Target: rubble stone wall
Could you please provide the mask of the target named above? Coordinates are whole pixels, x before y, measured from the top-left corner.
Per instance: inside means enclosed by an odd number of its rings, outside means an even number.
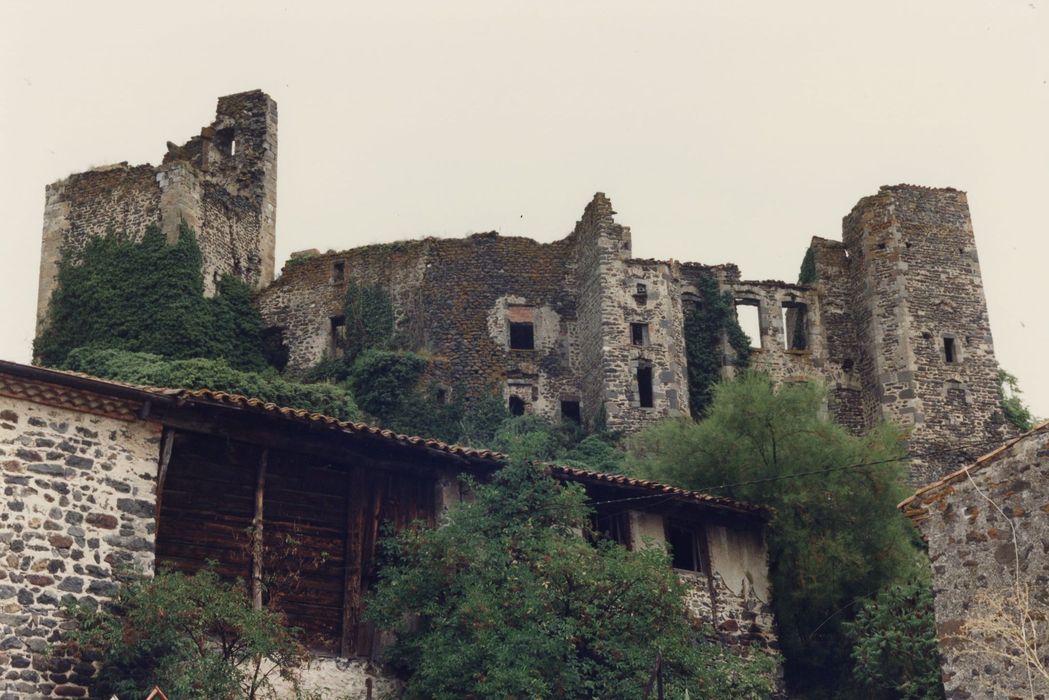
[[[86,684],[97,669],[90,661],[64,656],[57,645],[64,622],[61,609],[66,600],[102,600],[116,592],[115,573],[119,568],[153,572],[155,491],[160,435],[159,425],[135,420],[134,407],[122,406],[120,401],[91,396],[110,416],[70,411],[10,395],[22,393],[8,385],[0,386],[0,485],[4,488],[0,508],[0,698],[7,700],[87,696]]]
[[[997,636],[974,633],[962,625],[983,620],[1018,631],[1018,615],[1026,602],[1037,627],[1045,631],[1044,617],[1049,609],[1046,585],[1049,575],[1049,437],[1049,426],[1017,442],[1000,457],[972,471],[972,481],[963,477],[919,496],[906,510],[916,519],[927,544],[933,572],[933,587],[944,685],[948,698],[1049,697],[1049,684],[1036,673],[1033,690],[1029,684],[1026,665],[1003,657],[1017,644]]]

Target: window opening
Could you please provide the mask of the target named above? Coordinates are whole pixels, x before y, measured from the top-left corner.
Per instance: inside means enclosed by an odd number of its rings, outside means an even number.
[[[235,140],[233,128],[226,128],[216,131],[213,143],[216,149],[223,155],[228,157],[235,155]]]
[[[948,363],[955,363],[958,361],[955,343],[955,339],[951,337],[944,337],[944,351],[945,361]]]
[[[347,332],[345,320],[345,316],[330,317],[330,345],[329,349],[331,357],[338,357],[342,355],[346,344]]]
[[[735,307],[737,320],[741,328],[748,337],[750,341],[750,347],[754,349],[760,349],[762,346],[762,339],[760,319],[760,303],[754,299],[735,299]]]
[[[524,400],[517,396],[510,396],[508,402],[508,410],[512,416],[520,416],[524,415],[525,409],[525,404]]]
[[[806,350],[808,345],[807,330],[807,305],[797,302],[783,302],[781,309],[784,333],[783,341],[785,350]]]
[[[332,283],[342,283],[345,278],[345,261],[337,261],[333,263],[332,276]]]
[[[666,526],[666,539],[671,548],[672,566],[676,569],[699,572],[703,571],[699,532],[692,528],[674,524]]]
[[[562,419],[577,423],[581,423],[581,415],[580,402],[577,400],[561,400],[561,415]]]
[[[647,285],[643,283],[637,283],[636,286],[634,296],[636,302],[640,305],[645,305],[647,301]]]
[[[438,387],[435,392],[435,400],[438,405],[446,405],[448,402],[448,393],[446,389],[441,387]]]
[[[639,402],[640,407],[645,408],[651,408],[654,406],[653,399],[653,388],[652,367],[638,367],[636,374]]]
[[[637,346],[647,346],[649,343],[649,324],[645,323],[630,323],[631,341],[632,345]]]
[[[631,548],[631,538],[629,512],[622,512],[610,514],[595,513],[591,517],[591,527],[594,535],[593,540],[595,544],[604,539],[612,541],[627,548]]]
[[[511,349],[522,350],[534,350],[534,324],[527,322],[510,322],[509,327],[509,345]]]

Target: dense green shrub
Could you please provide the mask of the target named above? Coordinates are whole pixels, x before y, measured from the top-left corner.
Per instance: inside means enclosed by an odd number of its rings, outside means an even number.
[[[768,698],[773,657],[755,650],[749,661],[724,653],[718,644],[701,641],[688,622],[682,587],[662,550],[651,548],[635,552],[608,542],[592,547],[578,532],[589,528],[585,493],[577,486],[564,487],[521,459],[514,458],[487,484],[468,483],[477,500],[455,507],[442,528],[411,527],[385,544],[379,585],[366,601],[366,615],[382,627],[397,630],[397,639],[388,652],[388,661],[406,677],[405,698],[639,698],[660,650],[670,697],[681,697],[686,688],[697,698]]]
[[[790,383],[777,386],[766,374],[748,373],[717,386],[706,418],[699,423],[684,419],[663,421],[629,439],[633,468],[640,476],[773,507],[775,513],[768,535],[773,596],[788,678],[797,691],[836,688],[849,697],[852,643],[843,626],[855,613],[855,602],[912,576],[922,556],[916,545],[916,532],[895,507],[908,493],[903,458],[901,431],[884,424],[863,437],[852,436],[828,418],[822,409],[826,391],[814,384]]]
[[[359,353],[369,349],[388,349],[393,346],[394,334],[394,315],[392,303],[387,291],[382,286],[361,286],[351,279],[348,284],[343,304],[346,331],[345,350],[350,360],[354,359]]]
[[[853,621],[844,626],[853,643],[854,676],[866,687],[882,696],[910,700],[938,700],[944,697],[939,661],[933,596],[927,576],[884,588],[877,596],[862,603]]]
[[[395,415],[400,407],[416,393],[419,382],[428,365],[426,359],[412,352],[369,349],[361,352],[356,358],[350,372],[349,380],[359,405],[366,412],[381,419],[388,419]]]
[[[703,275],[696,284],[701,297],[699,303],[688,305],[685,311],[684,324],[684,334],[688,376],[690,411],[694,417],[701,417],[711,402],[713,387],[721,380],[724,354],[722,347],[723,337],[727,339],[735,355],[735,368],[742,369],[749,365],[750,340],[739,325],[732,296],[727,292],[721,292],[716,279],[711,275]]]
[[[58,366],[76,348],[90,346],[151,353],[177,359],[204,357],[226,360],[230,365],[243,370],[259,370],[267,366],[261,342],[261,318],[251,302],[251,292],[245,283],[229,275],[221,280],[214,298],[204,298],[201,252],[192,229],[182,223],[177,241],[170,245],[156,226],[149,227],[140,242],[116,233],[89,240],[78,259],[66,252],[62,257],[45,327],[34,343],[34,354],[43,365]]]
[[[95,604],[71,603],[66,610],[74,625],[65,647],[70,653],[89,652],[103,663],[92,696],[144,698],[156,684],[171,698],[182,700],[250,700],[272,696],[272,683],[281,676],[294,687],[296,670],[309,656],[281,615],[267,610],[253,610],[242,586],[224,583],[213,571],[205,569],[191,576],[163,571],[152,578],[136,577],[123,581],[114,600],[100,607]]]
[[[259,373],[236,370],[221,360],[196,359],[188,360],[170,360],[156,355],[101,348],[82,348],[70,352],[62,367],[92,375],[149,386],[196,389],[204,388],[259,398],[279,405],[310,410],[346,420],[360,420],[362,416],[351,392],[344,387],[325,384],[309,385],[286,381],[274,369]]]
[[[815,255],[814,251],[811,247],[807,249],[800,267],[798,283],[804,285],[811,285],[816,283],[818,274],[815,263]]]

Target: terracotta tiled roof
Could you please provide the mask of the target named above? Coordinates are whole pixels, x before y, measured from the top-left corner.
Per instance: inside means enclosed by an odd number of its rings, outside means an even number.
[[[0,374],[7,374],[52,384],[56,389],[48,393],[48,404],[75,407],[72,392],[86,391],[144,401],[154,398],[182,405],[189,403],[217,405],[278,417],[286,420],[308,423],[352,434],[367,435],[410,446],[433,450],[464,458],[489,462],[494,467],[506,460],[508,455],[495,451],[445,443],[436,439],[405,435],[360,422],[345,421],[310,410],[283,406],[243,395],[207,389],[190,389],[149,387],[100,378],[85,374],[0,361]],[[768,517],[771,511],[761,506],[679,488],[653,481],[558,465],[547,465],[552,474],[565,480],[600,482],[615,486],[652,491],[672,498],[761,517]]]
[[[979,470],[998,459],[1017,443],[1037,434],[1049,432],[1049,421],[1045,421],[1024,434],[1007,441],[994,450],[984,455],[973,462],[951,473],[939,480],[923,487],[896,506],[912,519],[919,519],[925,515],[925,505],[940,498],[955,483],[967,478],[971,474]]]

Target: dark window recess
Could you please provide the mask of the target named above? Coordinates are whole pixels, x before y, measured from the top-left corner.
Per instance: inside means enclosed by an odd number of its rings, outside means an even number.
[[[797,302],[782,302],[782,316],[784,331],[784,347],[788,350],[806,350],[808,345],[807,331],[808,327],[807,312],[807,305]]]
[[[944,337],[944,351],[945,361],[948,363],[957,363],[957,356],[955,343],[955,339],[950,337]]]
[[[524,350],[534,350],[534,327],[532,323],[520,322],[511,322],[509,325],[509,344],[511,349]]]
[[[226,128],[216,131],[213,143],[216,149],[223,155],[229,157],[235,155],[235,133],[233,128]]]
[[[634,294],[635,301],[640,305],[646,304],[647,300],[647,288],[646,284],[642,283],[636,283],[636,290]]]
[[[561,400],[561,416],[563,420],[568,420],[577,423],[581,423],[581,417],[580,402],[576,400]]]
[[[651,367],[638,367],[636,374],[639,403],[640,407],[647,408],[652,408],[654,404],[653,401],[653,380],[652,373],[653,371]]]
[[[331,357],[336,357],[341,356],[345,348],[347,335],[347,331],[344,316],[330,317],[330,345],[329,349]]]
[[[281,372],[286,366],[289,359],[289,351],[285,344],[284,333],[284,328],[273,326],[263,330],[261,334],[262,351],[267,363],[273,366]]]
[[[437,388],[435,392],[435,400],[438,405],[446,405],[448,402],[448,391],[444,388]]]
[[[631,341],[632,345],[637,346],[647,346],[649,343],[649,338],[648,323],[630,323]]]
[[[520,416],[524,415],[525,409],[525,404],[524,400],[517,396],[509,396],[508,409],[512,416]]]
[[[845,372],[848,372],[852,370],[854,366],[854,360],[850,358],[846,358],[842,363],[842,367]]]
[[[698,533],[695,529],[671,524],[666,527],[666,539],[672,550],[672,568],[698,572],[703,571],[701,551]]]
[[[631,539],[629,517],[628,511],[611,514],[595,513],[591,516],[591,525],[595,543],[604,540],[609,540],[628,548],[631,548]]]
[[[332,276],[332,283],[342,283],[345,278],[345,261],[337,261],[333,263]]]

